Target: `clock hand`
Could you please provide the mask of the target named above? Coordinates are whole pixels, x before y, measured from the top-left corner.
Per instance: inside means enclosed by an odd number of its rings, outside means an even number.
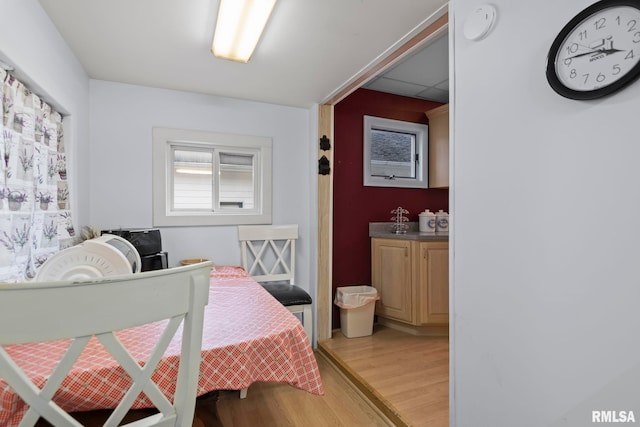
[[[590,49],[597,50],[604,48],[605,43],[605,39],[601,39],[599,42],[595,42],[590,44],[589,47]]]
[[[595,50],[594,50],[590,52],[586,52],[578,54],[565,58],[566,59],[573,59],[579,57],[595,54],[593,53],[598,53],[601,51]]]
[[[588,49],[594,51],[601,46],[600,45],[594,46],[588,46],[578,43],[575,44],[581,48]]]
[[[623,50],[612,48],[610,49],[599,49],[589,52],[582,53],[578,54],[565,58],[566,59],[573,59],[579,57],[590,55],[599,54],[603,53],[601,54],[609,55],[618,52],[623,52]]]
[[[624,52],[624,50],[617,49],[613,48],[609,49],[604,49],[600,51],[606,55],[608,55],[619,52]]]

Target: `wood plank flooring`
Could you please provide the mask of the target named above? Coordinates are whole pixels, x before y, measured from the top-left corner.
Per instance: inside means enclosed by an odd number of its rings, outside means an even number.
[[[322,426],[349,427],[353,426],[380,427],[393,425],[376,410],[330,362],[321,355],[316,354],[325,392],[325,396],[316,396],[288,385],[275,383],[256,383],[250,386],[246,399],[239,399],[239,392],[221,392],[217,404],[218,418],[225,427],[237,427],[270,426],[279,427],[292,426],[309,427]]]
[[[338,331],[334,331],[333,338],[320,342],[316,357],[325,389],[325,396],[316,396],[285,384],[271,383],[255,383],[249,388],[247,398],[239,399],[239,391],[221,391],[216,402],[214,397],[210,402],[199,402],[193,427],[215,427],[221,422],[224,427],[251,427],[255,426],[296,427],[334,426],[339,427],[382,427],[387,426],[448,427],[448,337],[418,337],[375,324],[373,336],[347,339]],[[96,424],[82,419],[82,424],[88,426],[101,425],[107,416],[94,411],[87,420],[100,419]],[[49,425],[41,421],[40,425]]]
[[[373,402],[398,426],[430,427],[448,427],[449,399],[448,393],[449,381],[449,337],[416,336],[375,324],[373,336],[346,339],[340,331],[334,331],[332,339],[321,341],[318,349],[334,360],[363,392]]]

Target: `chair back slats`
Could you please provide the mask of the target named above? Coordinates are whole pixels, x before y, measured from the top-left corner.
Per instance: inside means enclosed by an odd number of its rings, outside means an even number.
[[[72,368],[91,337],[95,336],[128,375],[132,383],[104,425],[117,427],[142,392],[158,408],[159,413],[136,422],[135,426],[190,426],[193,419],[199,372],[204,313],[204,307],[208,302],[211,262],[187,266],[75,283],[67,282],[0,284],[0,376],[30,406],[20,423],[21,427],[34,426],[40,417],[57,427],[77,427],[82,426],[66,413],[52,398]],[[4,345],[65,339],[71,338],[70,345],[43,387],[39,389],[9,355]],[[160,320],[167,320],[165,327],[147,360],[141,365],[118,339],[114,331],[155,322]],[[152,376],[172,340],[182,330],[180,360],[176,388],[172,403],[152,380]]]
[[[151,380],[151,376],[185,316],[178,316],[171,319],[162,334],[153,351],[142,369],[113,333],[101,334],[97,336],[100,341],[109,351],[130,377],[135,379],[134,383],[129,388],[105,424],[105,427],[118,426],[135,401],[142,390],[161,413],[170,414],[173,409],[172,404]]]
[[[238,234],[241,245],[241,262],[243,267],[256,281],[261,283],[270,294],[290,311],[301,316],[303,326],[310,340],[313,332],[312,303],[310,295],[301,287],[296,284],[295,277],[295,269],[296,241],[298,237],[298,224],[290,225],[258,225],[238,226]],[[283,286],[279,283],[268,283],[270,282],[287,282],[292,286]]]
[[[40,391],[41,400],[35,398],[35,394],[32,396],[36,399],[38,406],[31,406],[21,421],[21,425],[31,425],[36,422],[41,414],[47,413],[54,418],[62,415],[68,422],[71,417],[63,411],[59,411],[57,407],[49,403],[51,399],[89,341],[90,336],[74,338],[63,357],[55,368],[45,385]],[[37,393],[37,388],[29,381],[24,381],[24,378],[17,378],[18,383],[23,386],[31,392]],[[0,366],[0,372],[8,372],[1,367]],[[2,347],[3,356],[8,356]],[[14,370],[18,367],[14,365]]]
[[[298,236],[298,225],[264,226],[239,226],[238,231],[241,244],[241,262],[246,271],[258,282],[283,281],[295,283],[295,243]]]
[[[42,390],[38,389],[23,373],[19,366],[13,361],[4,348],[0,346],[0,375],[14,390],[24,400],[31,406],[19,424],[20,427],[35,425],[40,416],[44,417],[55,426],[65,426],[82,427],[79,423],[57,405],[51,402],[51,398],[59,386],[60,382],[56,378],[50,379]],[[80,351],[85,347],[82,344]],[[67,369],[63,369],[65,375]],[[50,387],[47,386],[51,383]]]

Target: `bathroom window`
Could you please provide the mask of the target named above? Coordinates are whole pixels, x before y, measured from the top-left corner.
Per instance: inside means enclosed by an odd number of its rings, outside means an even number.
[[[364,116],[364,170],[363,181],[365,186],[416,188],[428,188],[428,129],[427,125],[369,116]]]
[[[270,138],[161,128],[153,128],[153,164],[154,226],[262,224],[271,222],[271,160],[272,143]]]

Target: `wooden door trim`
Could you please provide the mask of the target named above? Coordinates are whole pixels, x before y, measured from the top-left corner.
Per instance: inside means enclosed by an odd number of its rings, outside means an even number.
[[[441,33],[448,28],[448,12],[444,12],[444,14],[438,18],[404,42],[396,49],[391,51],[386,57],[368,67],[358,75],[350,82],[329,96],[322,104],[335,105],[340,101],[374,77],[383,71],[396,63],[405,56],[420,47],[424,42],[437,33]]]
[[[328,159],[330,168],[328,175],[318,175],[318,235],[317,296],[316,308],[317,312],[316,320],[317,330],[317,340],[331,338],[332,294],[332,264],[333,196],[333,150],[334,146],[333,129],[333,105],[319,105],[318,121],[318,169],[320,160],[323,156]],[[319,142],[324,137],[328,138],[332,147],[327,150],[323,150]]]

